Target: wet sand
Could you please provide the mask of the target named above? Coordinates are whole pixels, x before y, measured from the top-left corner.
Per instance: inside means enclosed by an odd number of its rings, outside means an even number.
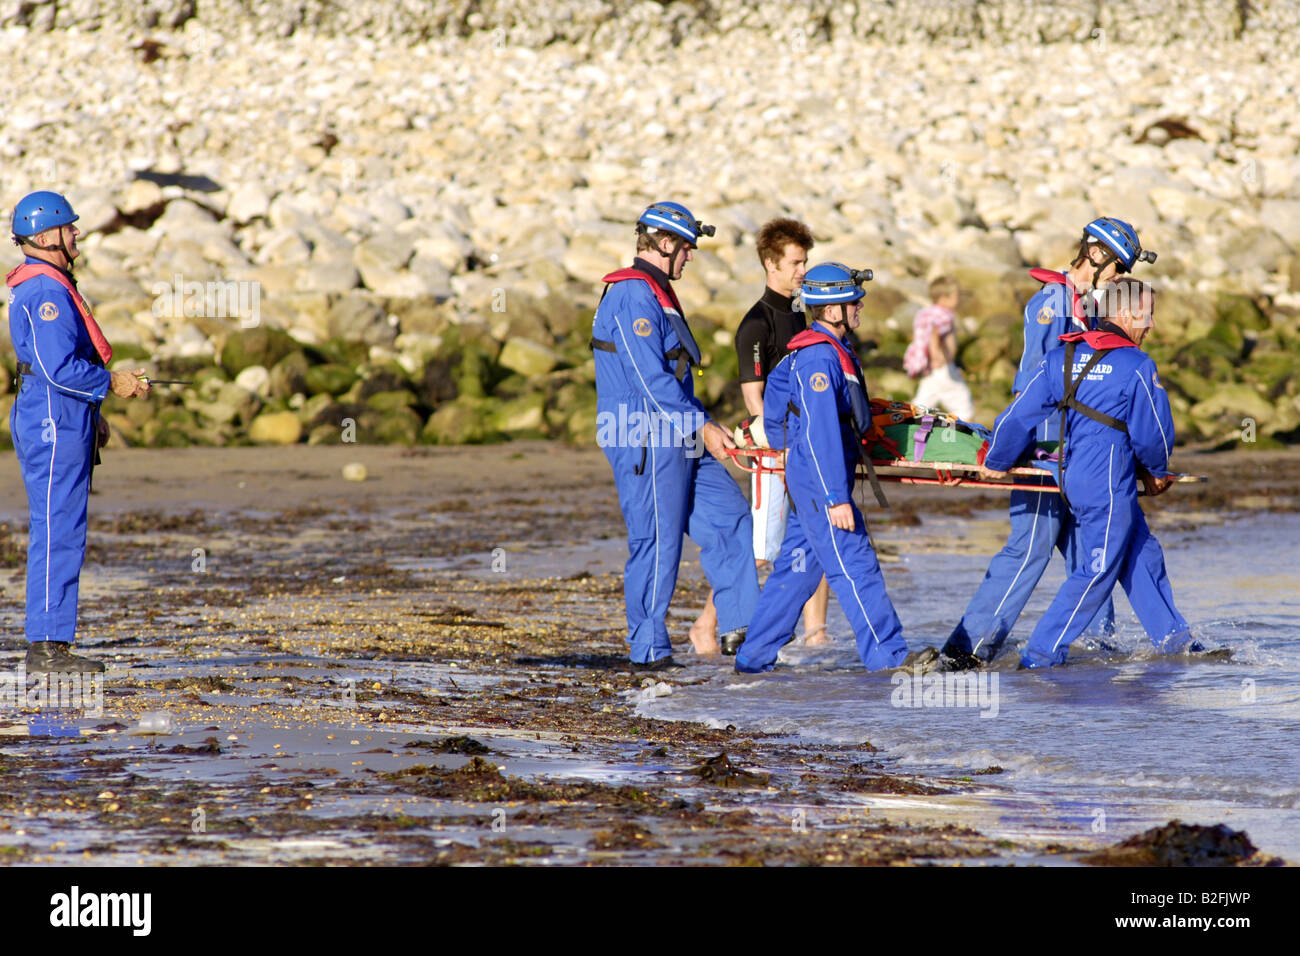
[[[688,668],[660,682],[634,676],[626,669],[621,574],[626,542],[609,469],[598,449],[523,443],[482,448],[302,447],[279,449],[108,450],[96,475],[80,619],[82,648],[110,664],[100,714],[61,713],[30,706],[0,709],[0,861],[30,863],[922,863],[1073,863],[1129,834],[1091,836],[1051,824],[1008,831],[997,823],[997,771],[957,779],[891,773],[869,746],[810,747],[792,739],[636,717],[637,700],[718,674],[731,663],[677,651]],[[1222,519],[1225,508],[1300,510],[1300,453],[1245,450],[1180,458],[1179,467],[1212,477],[1206,486],[1180,486],[1152,504],[1155,528]],[[1000,507],[1000,493],[887,485],[893,511],[869,518],[884,561],[900,548],[996,550],[1006,527],[979,513]],[[0,582],[4,596],[0,667],[13,668],[21,657],[26,507],[15,457],[0,455]],[[680,641],[707,589],[688,547],[671,623]],[[973,534],[956,543],[926,525],[937,512],[971,518]],[[180,732],[155,736],[132,734],[144,713],[170,713]],[[370,477],[361,484],[341,478],[346,462],[365,463]]]

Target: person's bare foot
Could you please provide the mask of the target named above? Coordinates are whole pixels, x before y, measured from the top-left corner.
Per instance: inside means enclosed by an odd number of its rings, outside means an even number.
[[[821,646],[828,645],[830,641],[825,624],[805,631],[803,638],[803,642],[805,646]]]
[[[717,617],[711,590],[705,608],[689,630],[689,637],[697,654],[708,656],[721,654],[721,649],[717,639]]]
[[[720,655],[721,651],[716,634],[716,624],[697,620],[691,627],[689,631],[689,637],[696,653],[700,655],[709,656]]]

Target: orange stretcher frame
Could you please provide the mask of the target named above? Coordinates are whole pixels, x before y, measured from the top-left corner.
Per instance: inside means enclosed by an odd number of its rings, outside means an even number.
[[[889,459],[870,462],[878,480],[912,485],[932,485],[1058,493],[1060,489],[1051,473],[1042,469],[1022,466],[1010,469],[1005,479],[989,479],[982,475],[980,466],[967,463],[912,461],[905,459]],[[768,448],[736,448],[725,450],[739,469],[754,474],[785,474],[780,462],[782,453]],[[1176,483],[1204,483],[1207,477],[1187,474],[1174,475]],[[858,464],[858,479],[869,479],[865,466]],[[754,506],[761,506],[761,499],[755,499]]]

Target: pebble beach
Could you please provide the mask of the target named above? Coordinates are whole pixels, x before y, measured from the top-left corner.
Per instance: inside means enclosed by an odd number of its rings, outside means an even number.
[[[1291,737],[1300,683],[1294,607],[1300,348],[1300,9],[1288,1],[930,0],[421,2],[216,0],[0,0],[0,58],[33,67],[0,74],[0,217],[31,189],[63,191],[81,216],[80,286],[116,352],[112,365],[190,383],[103,409],[113,430],[91,501],[78,647],[109,666],[92,713],[8,704],[0,682],[0,862],[22,864],[550,864],[1271,865],[1300,858],[1297,776]],[[1179,468],[1209,477],[1144,504],[1196,633],[1235,657],[1192,665],[1152,658],[1126,606],[1114,648],[1084,648],[1062,676],[993,669],[993,712],[900,706],[890,676],[861,672],[846,619],[833,606],[827,647],[792,645],[780,671],[751,680],[690,651],[685,632],[709,594],[694,549],[687,550],[668,626],[685,669],[661,679],[628,673],[622,570],[627,541],[609,468],[596,444],[594,369],[588,343],[602,275],[630,261],[637,213],[656,199],[678,199],[716,227],[676,287],[705,357],[697,391],[724,425],[742,416],[733,333],[764,285],[753,242],[762,222],[785,214],[808,222],[818,241],[810,257],[874,269],[858,337],[872,396],[911,399],[901,358],[933,277],[958,278],[960,358],[985,425],[1009,399],[1031,266],[1066,267],[1085,223],[1102,214],[1129,220],[1160,258],[1141,272],[1160,294],[1151,345],[1176,415]],[[868,520],[912,647],[938,646],[1005,535],[1005,494],[896,485]],[[27,505],[15,455],[0,456],[0,648],[10,669],[21,658]],[[9,441],[10,375],[0,375],[0,444]],[[1046,578],[1028,614],[1041,614],[1055,586]]]

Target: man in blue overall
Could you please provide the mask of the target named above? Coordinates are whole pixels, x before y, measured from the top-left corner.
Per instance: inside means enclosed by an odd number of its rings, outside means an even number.
[[[637,221],[637,255],[631,267],[604,276],[607,286],[594,318],[592,344],[595,360],[597,397],[597,440],[611,464],[630,540],[624,585],[632,670],[659,671],[675,666],[665,620],[677,579],[684,533],[701,546],[701,564],[714,592],[721,650],[733,654],[743,641],[759,592],[752,548],[752,523],[747,500],[721,461],[727,448],[736,447],[728,431],[712,421],[694,393],[693,371],[700,364],[700,351],[670,283],[680,278],[700,235],[715,233],[680,204],[662,201],[647,208]]]
[[[112,353],[72,277],[73,262],[78,257],[76,216],[66,198],[46,190],[25,196],[13,209],[12,240],[27,254],[24,263],[8,275],[10,330],[21,382],[11,415],[11,430],[29,501],[29,532],[25,632],[29,645],[25,665],[28,673],[103,672],[104,664],[69,652],[76,633],[79,575],[84,559],[90,475],[96,451],[107,440],[107,430],[99,415],[99,406],[109,391],[123,398],[148,395],[149,385],[140,379],[145,370],[109,372],[105,366]]]
[[[780,553],[765,584],[745,642],[736,655],[736,671],[754,673],[773,669],[780,648],[790,641],[800,612],[825,574],[854,630],[860,659],[869,671],[911,664],[898,616],[886,591],[885,582],[862,515],[852,498],[857,465],[863,453],[860,436],[871,426],[869,403],[861,368],[848,336],[858,325],[864,291],[860,283],[871,278],[870,272],[853,270],[839,263],[824,263],[806,272],[800,294],[811,321],[810,328],[790,339],[789,353],[769,375],[763,406],[768,442],[786,449],[785,479],[792,507]]]
[[[1079,528],[1082,556],[1035,629],[1020,658],[1023,668],[1041,668],[1064,663],[1070,646],[1120,583],[1157,652],[1202,651],[1193,643],[1188,624],[1175,607],[1160,545],[1149,529],[1138,502],[1137,482],[1140,477],[1148,494],[1161,494],[1172,482],[1169,463],[1175,437],[1169,402],[1153,360],[1138,348],[1154,326],[1154,295],[1149,286],[1125,276],[1104,289],[1103,317],[1094,331],[1068,333],[1038,364],[1020,394],[996,422],[983,467],[988,477],[1002,477],[1032,443],[1037,425],[1049,417],[1060,417],[1062,438],[1061,497]]]
[[[1010,534],[1002,550],[992,560],[984,579],[942,650],[947,667],[977,667],[992,660],[999,652],[1050,561],[1054,548],[1064,555],[1069,572],[1080,566],[1076,529],[1057,495],[1014,490],[1010,495]],[[1157,254],[1142,249],[1137,234],[1130,225],[1117,219],[1101,218],[1085,226],[1076,259],[1064,273],[1038,268],[1029,272],[1045,286],[1027,302],[1024,312],[1024,350],[1012,390],[1016,395],[1023,391],[1045,353],[1065,334],[1090,330],[1096,311],[1093,291],[1120,273],[1128,273],[1138,261],[1154,262]],[[1113,603],[1107,599],[1085,623],[1093,633],[1104,637],[1114,631]],[[1058,423],[1050,419],[1039,428],[1038,441],[1058,441]]]

